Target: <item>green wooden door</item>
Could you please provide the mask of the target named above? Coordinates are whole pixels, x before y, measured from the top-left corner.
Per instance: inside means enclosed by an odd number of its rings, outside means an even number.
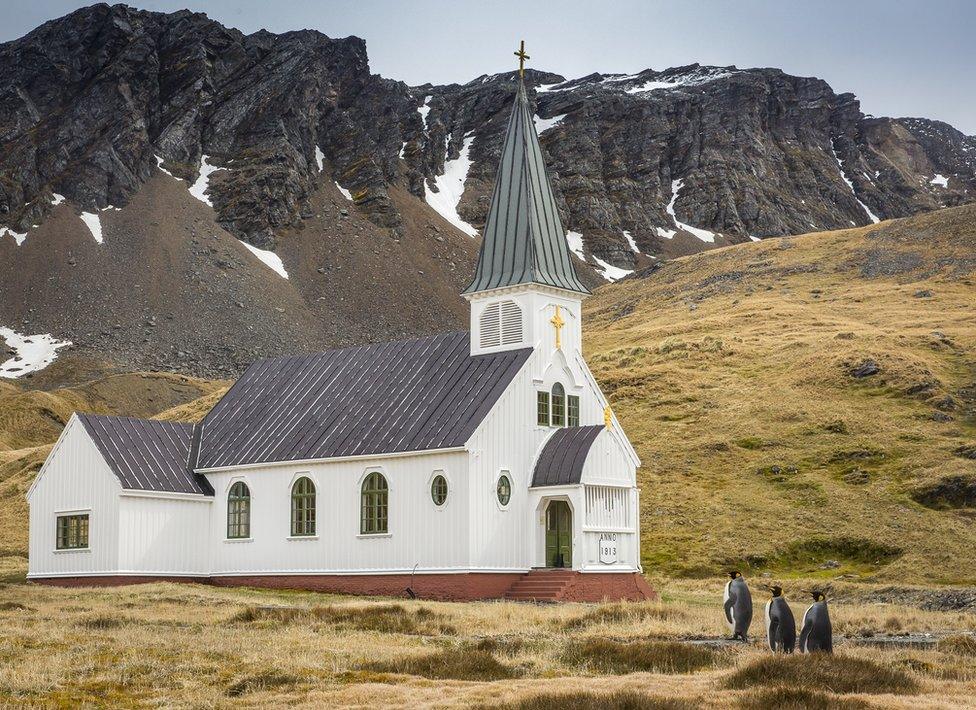
[[[572,515],[569,505],[564,501],[551,501],[548,506],[546,512],[546,567],[572,567]]]

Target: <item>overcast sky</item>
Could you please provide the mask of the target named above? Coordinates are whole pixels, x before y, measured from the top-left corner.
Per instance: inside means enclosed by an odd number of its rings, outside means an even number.
[[[411,84],[465,82],[481,74],[509,70],[515,66],[512,50],[525,38],[532,67],[557,72],[572,78],[595,72],[635,72],[649,67],[659,69],[697,62],[704,64],[779,67],[790,73],[823,78],[838,92],[851,91],[860,98],[865,113],[893,116],[922,116],[944,120],[969,134],[976,134],[976,0],[686,0],[656,1],[620,0],[537,2],[442,0],[364,0],[327,2],[310,0],[139,0],[137,7],[168,12],[189,7],[248,34],[262,28],[276,32],[312,27],[332,37],[355,35],[366,39],[372,71]],[[0,8],[0,42],[20,37],[39,24],[89,3],[67,0],[2,1]]]

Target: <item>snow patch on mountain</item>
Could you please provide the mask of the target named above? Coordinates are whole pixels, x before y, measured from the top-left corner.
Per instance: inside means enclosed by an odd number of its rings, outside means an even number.
[[[263,263],[284,279],[288,279],[289,277],[281,259],[277,254],[271,251],[258,248],[242,240],[238,240],[245,247]]]
[[[19,233],[7,227],[0,227],[0,238],[9,234],[14,240],[18,248],[26,239],[28,233]]]
[[[944,188],[948,188],[948,178],[940,174],[936,173],[934,177],[929,181],[929,184],[936,185]]]
[[[13,357],[0,364],[0,377],[15,378],[44,369],[56,359],[58,349],[70,345],[71,341],[61,341],[54,338],[49,334],[24,335],[5,327],[0,327],[0,336],[15,353]]]
[[[593,255],[591,256],[598,265],[601,272],[601,275],[605,280],[614,282],[634,272],[632,270],[626,270],[612,265]]]
[[[315,147],[315,159],[319,173],[323,170],[324,161],[324,154],[321,149],[317,144]]]
[[[678,228],[691,234],[704,242],[714,243],[716,234],[708,230],[692,226],[682,222],[677,217],[675,211],[675,206],[680,191],[683,186],[683,177],[673,181],[671,185],[672,195],[671,199],[666,209],[667,213],[671,216],[675,224]]]
[[[89,212],[81,212],[80,217],[88,228],[97,243],[102,244],[103,242],[102,226],[98,214]]]
[[[352,195],[350,191],[344,188],[335,180],[335,186],[343,196],[346,199],[350,201],[354,201]]]
[[[660,227],[656,227],[655,230],[659,237],[670,240],[676,236],[677,232],[676,230],[672,230],[666,229]]]
[[[623,229],[622,233],[631,249],[633,252],[638,254],[641,253],[636,242],[629,231]]]
[[[585,260],[583,235],[581,233],[572,231],[567,231],[567,241],[571,251],[581,260]]]
[[[65,197],[58,193],[52,193],[52,198],[50,202],[51,205],[56,206],[60,205],[65,201]]]
[[[417,110],[422,120],[424,131],[428,129],[427,119],[431,108],[429,104],[432,97],[431,95],[426,95],[422,104]]]
[[[426,202],[445,219],[464,233],[472,237],[477,236],[477,230],[471,225],[463,220],[457,212],[457,208],[464,191],[464,187],[472,162],[469,156],[470,148],[474,140],[474,135],[470,132],[464,136],[458,158],[451,160],[445,160],[444,173],[434,178],[434,184],[437,191],[433,191],[426,180],[424,185]],[[445,143],[450,144],[450,135]]]
[[[534,114],[533,119],[537,135],[541,135],[542,133],[559,124],[568,114],[564,114],[548,118],[542,118]]]
[[[854,198],[863,209],[872,223],[878,223],[880,220],[857,196],[853,182],[846,175],[843,163],[840,158],[836,150],[833,139],[831,139],[831,149],[842,178],[849,187]]]
[[[168,170],[163,167],[164,159],[158,155],[154,155],[155,161],[156,159],[158,169],[170,176],[178,180],[182,181],[182,178],[178,178],[172,173]]]
[[[209,188],[210,175],[214,172],[227,169],[211,165],[207,162],[209,157],[205,154],[201,156],[201,160],[198,179],[189,187],[189,191],[192,196],[211,207],[212,203],[206,193]]]

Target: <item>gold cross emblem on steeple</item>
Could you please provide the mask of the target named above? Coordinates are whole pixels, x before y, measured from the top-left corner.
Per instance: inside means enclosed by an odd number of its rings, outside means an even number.
[[[556,349],[561,349],[561,329],[565,326],[565,321],[561,318],[560,311],[560,305],[555,305],[555,314],[549,321],[553,326],[555,330],[555,345]]]
[[[519,58],[519,72],[520,78],[524,78],[524,66],[525,60],[531,58],[525,52],[525,43],[523,39],[520,43],[520,49],[513,54]]]

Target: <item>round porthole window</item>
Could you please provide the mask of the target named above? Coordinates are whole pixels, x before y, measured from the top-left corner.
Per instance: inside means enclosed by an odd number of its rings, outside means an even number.
[[[499,503],[503,506],[507,506],[511,498],[511,484],[508,476],[503,475],[499,477],[496,489],[497,496]]]
[[[443,475],[438,475],[433,478],[431,485],[431,494],[434,504],[439,507],[443,505],[446,501],[448,493],[448,487],[446,479]]]

